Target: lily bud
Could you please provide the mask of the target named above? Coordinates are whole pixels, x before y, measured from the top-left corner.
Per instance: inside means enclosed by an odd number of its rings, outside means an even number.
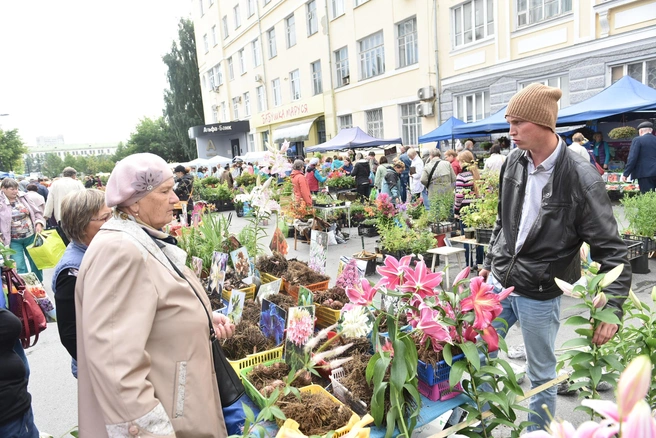
[[[585,263],[587,263],[588,259],[589,251],[589,246],[585,243],[581,245],[580,252],[580,256],[581,260]]]
[[[620,419],[624,419],[633,409],[637,402],[644,399],[650,387],[651,373],[651,362],[648,356],[642,355],[636,358],[625,368],[620,377],[617,388],[618,415]]]
[[[633,437],[651,437],[656,436],[656,421],[652,416],[649,404],[644,400],[639,400],[629,414],[622,426],[622,436]]]
[[[637,309],[639,310],[643,310],[643,308],[642,304],[633,291],[630,288],[629,293],[629,298]],[[656,286],[654,289],[656,290]]]
[[[593,300],[593,306],[598,309],[603,308],[606,304],[608,300],[604,292],[601,292],[595,296]]]
[[[651,297],[654,303],[656,303],[656,286],[654,286],[652,290]]]
[[[605,274],[603,279],[600,281],[599,285],[602,289],[608,286],[614,282],[620,275],[624,269],[624,265],[620,264]]]
[[[580,294],[573,291],[574,287],[575,286],[565,281],[558,278],[555,278],[555,282],[556,284],[561,290],[565,295],[575,298],[581,298]]]

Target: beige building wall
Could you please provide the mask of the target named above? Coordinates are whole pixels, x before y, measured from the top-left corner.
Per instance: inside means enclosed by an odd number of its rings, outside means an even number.
[[[195,28],[206,124],[248,119],[253,142],[249,149],[261,150],[265,139],[273,140],[282,133],[297,132],[306,122],[313,121],[303,145],[307,147],[334,137],[341,127],[339,117],[351,115],[352,125],[368,131],[366,111],[383,109],[382,133],[385,138],[407,137],[416,145],[416,138],[438,126],[434,97],[420,102],[418,89],[431,86],[435,90],[437,83],[434,20],[437,0],[340,0],[336,12],[332,0],[314,0],[318,32],[308,35],[308,0],[252,0],[256,12],[248,17],[249,0],[215,0],[211,6],[208,0],[203,0],[203,15],[197,6],[192,11]],[[360,66],[360,42],[379,31],[383,34],[385,72],[365,79]],[[399,23],[415,19],[416,53],[409,65],[402,65],[399,48]],[[343,84],[343,78],[337,76],[335,51],[347,46],[350,75],[348,84]],[[289,48],[286,43],[286,19],[294,14],[296,44]],[[320,61],[322,92],[315,94],[311,64]],[[290,73],[297,70],[300,75],[300,99],[292,97]],[[251,42],[256,39],[260,42],[262,65],[254,67]],[[270,59],[267,33],[271,29],[275,30],[277,55]],[[266,109],[258,111],[257,90],[262,85],[266,93]],[[282,101],[275,105],[273,83],[276,78],[280,83]],[[239,53],[242,48],[246,59],[246,72],[242,75],[239,68]],[[402,118],[402,109],[414,114],[419,103],[427,116],[411,115]],[[218,65],[223,78],[222,84],[211,88],[209,76],[213,76],[216,85]],[[241,17],[241,26],[235,30],[234,9],[238,4]],[[251,111],[249,116],[245,112],[245,93],[249,93]],[[212,26],[217,28],[218,45],[212,45]],[[229,78],[228,61],[232,56],[234,79]],[[228,22],[228,37],[224,35],[223,17]],[[234,98],[241,98],[235,115]],[[208,51],[204,45],[204,35],[210,40]]]

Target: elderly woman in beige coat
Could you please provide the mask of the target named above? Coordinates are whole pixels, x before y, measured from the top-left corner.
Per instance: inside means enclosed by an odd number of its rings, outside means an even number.
[[[227,436],[213,363],[207,310],[211,312],[210,304],[202,286],[191,270],[185,267],[186,253],[175,245],[174,239],[159,230],[172,220],[173,209],[178,199],[173,190],[173,174],[165,161],[153,154],[135,154],[119,162],[109,178],[106,191],[106,205],[115,208],[114,217],[104,224],[87,249],[80,268],[75,293],[77,329],[79,429],[81,438],[124,437],[160,437],[195,438]],[[231,336],[234,328],[222,315],[213,321],[218,338]],[[177,274],[174,263],[188,281]]]

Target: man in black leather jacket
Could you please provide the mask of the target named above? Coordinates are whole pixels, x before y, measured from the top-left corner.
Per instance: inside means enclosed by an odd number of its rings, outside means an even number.
[[[510,125],[510,134],[517,147],[508,157],[500,172],[500,197],[497,220],[481,275],[499,291],[506,287],[515,286],[513,294],[503,301],[504,309],[500,317],[506,320],[509,329],[516,321],[520,324],[527,352],[527,374],[534,388],[556,378],[555,338],[560,324],[560,299],[562,292],[555,283],[555,277],[572,283],[580,277],[579,249],[584,241],[590,245],[592,259],[601,263],[600,272],[606,272],[623,263],[624,270],[618,279],[606,288],[606,294],[615,296],[606,305],[615,309],[618,316],[622,315],[621,307],[631,285],[631,269],[627,259],[626,245],[620,238],[604,182],[590,162],[570,151],[555,133],[555,127],[561,90],[540,84],[532,84],[513,96],[506,110],[506,118]],[[549,419],[541,405],[546,405],[550,414],[555,416],[556,386],[532,396],[530,408],[538,414],[529,414],[529,420],[537,423],[528,430],[544,429]],[[598,345],[604,344],[614,336],[618,328],[616,324],[600,323],[591,341]],[[507,332],[504,324],[494,324],[503,336]]]

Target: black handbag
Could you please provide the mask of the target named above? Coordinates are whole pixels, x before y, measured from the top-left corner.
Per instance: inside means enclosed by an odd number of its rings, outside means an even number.
[[[198,293],[190,282],[172,261],[167,258],[177,274],[187,282],[200,302],[205,312],[208,319],[210,334],[210,340],[217,383],[223,409],[229,407],[237,401],[245,392],[243,384],[233,368],[228,361],[217,338],[213,327],[212,320],[206,307],[202,301]],[[156,239],[152,239],[156,242],[160,246]]]

